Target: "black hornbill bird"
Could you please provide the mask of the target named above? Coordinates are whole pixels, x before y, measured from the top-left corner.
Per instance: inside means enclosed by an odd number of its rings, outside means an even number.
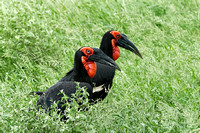
[[[63,102],[61,99],[62,99],[63,95],[61,92],[62,89],[65,94],[69,97],[69,100],[74,93],[75,93],[77,89],[77,84],[73,81],[79,82],[79,87],[85,87],[88,89],[86,90],[89,94],[88,99],[92,101],[93,87],[91,78],[96,74],[96,72],[97,68],[96,63],[103,64],[114,68],[120,70],[120,69],[116,63],[109,57],[100,50],[101,49],[86,47],[82,47],[75,53],[74,62],[74,67],[65,77],[66,81],[61,80],[59,81],[54,85],[48,89],[41,95],[39,100],[37,102],[38,110],[40,106],[41,107],[47,111],[51,110],[51,105],[55,102],[59,101],[58,106],[58,107],[61,111],[61,113],[64,113],[65,107],[66,106],[62,106],[66,101]]]
[[[107,31],[104,35],[101,42],[100,47],[101,50],[107,55],[115,61],[116,60],[119,58],[120,51],[119,47],[121,47],[126,49],[136,54],[137,55],[141,58],[142,58],[142,56],[136,46],[128,39],[126,35],[121,33],[117,31]],[[113,67],[107,66],[103,64],[96,63],[97,65],[97,70],[96,75],[92,78],[92,82],[97,86],[101,86],[93,89],[93,100],[97,101],[99,100],[103,100],[107,95],[112,85],[113,79],[115,74],[115,70]]]
[[[134,53],[140,57],[141,59],[142,57],[142,56],[136,46],[129,40],[125,34],[119,33],[121,32],[110,30],[112,31],[108,31],[103,35],[102,40],[100,46],[100,48],[104,53],[115,61],[116,60],[119,58],[120,51],[119,47],[125,48],[126,49]],[[93,93],[92,98],[94,103],[95,103],[100,100],[103,100],[107,95],[112,85],[113,80],[115,73],[115,68],[102,64],[101,64],[97,62],[96,65],[97,65],[97,69],[96,74],[91,80],[93,84]],[[73,75],[74,68],[73,68],[59,81],[70,81],[70,75]],[[41,95],[44,93],[42,92],[35,92],[36,94]]]

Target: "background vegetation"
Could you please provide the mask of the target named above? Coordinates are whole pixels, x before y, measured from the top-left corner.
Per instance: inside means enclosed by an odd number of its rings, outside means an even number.
[[[0,0],[0,117],[0,132],[200,132],[200,0],[170,0],[166,1],[156,0],[95,0],[91,1],[87,0],[11,0]],[[140,59],[134,54],[121,48],[120,58],[116,61],[123,71],[121,72],[117,71],[112,89],[108,96],[104,101],[92,106],[88,112],[80,112],[75,115],[71,115],[75,122],[63,123],[55,120],[56,116],[50,117],[45,114],[40,114],[36,111],[28,111],[28,108],[34,108],[39,97],[33,97],[28,94],[33,91],[45,90],[56,82],[66,74],[73,66],[74,51],[83,46],[99,47],[100,42],[104,32],[114,29],[126,34],[129,38],[139,49],[144,59]],[[37,113],[38,117],[34,117]]]

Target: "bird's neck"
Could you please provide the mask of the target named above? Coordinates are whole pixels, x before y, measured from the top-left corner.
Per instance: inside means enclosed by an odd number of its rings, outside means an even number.
[[[120,50],[116,44],[117,41],[114,39],[111,40],[112,48],[112,57],[114,61],[118,59],[119,58]]]
[[[100,47],[100,48],[104,53],[115,61],[116,60],[119,58],[120,50],[116,44],[118,42],[114,39],[110,40],[102,39],[102,41]]]
[[[96,73],[96,64],[94,62],[90,61],[89,62],[86,58],[85,59],[83,55],[82,58],[80,60],[76,60],[74,63],[74,73],[75,73],[74,77],[74,81],[83,82],[92,83],[91,81],[91,77],[93,77]]]

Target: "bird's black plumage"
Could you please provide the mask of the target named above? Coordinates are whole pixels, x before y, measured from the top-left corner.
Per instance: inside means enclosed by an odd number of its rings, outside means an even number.
[[[63,81],[65,82],[60,81],[58,82],[47,90],[44,94],[40,96],[40,98],[37,102],[38,109],[40,107],[46,110],[47,111],[51,110],[51,105],[55,102],[59,101],[58,104],[58,108],[62,110],[64,113],[65,108],[66,107],[62,105],[66,103],[66,102],[70,102],[72,97],[72,94],[75,94],[78,89],[83,88],[83,89],[86,88],[86,90],[88,93],[89,94],[88,99],[91,99],[92,97],[92,86],[89,84],[85,82],[75,83],[77,82],[67,81]],[[66,101],[61,101],[62,97],[64,96],[63,93],[69,97],[70,98]]]
[[[80,49],[75,53],[74,62],[74,68],[69,71],[66,75],[65,77],[64,77],[54,85],[47,90],[41,95],[39,100],[37,102],[38,109],[40,107],[46,110],[47,111],[51,109],[51,106],[53,102],[58,102],[59,100],[58,106],[59,110],[60,108],[62,113],[63,113],[65,109],[65,106],[61,106],[66,102],[69,102],[72,95],[73,94],[75,93],[77,89],[77,85],[74,81],[78,82],[79,83],[79,87],[85,87],[89,95],[88,97],[91,101],[93,97],[92,98],[93,87],[91,77],[90,77],[86,68],[83,63],[83,59],[85,58],[87,63],[91,61],[93,61],[91,63],[97,62],[108,65],[115,68],[119,69],[119,68],[115,62],[110,58],[103,53],[100,49],[93,48],[93,49],[88,47],[84,47]],[[61,101],[63,95],[61,92],[62,89],[63,91],[63,93],[69,97],[69,101]],[[88,53],[84,52],[89,50],[94,52]]]

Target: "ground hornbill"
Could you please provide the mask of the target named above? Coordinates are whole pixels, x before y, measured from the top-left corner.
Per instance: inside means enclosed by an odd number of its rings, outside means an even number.
[[[101,50],[107,55],[114,60],[117,60],[119,57],[120,51],[119,47],[121,47],[131,51],[132,52],[133,52],[141,58],[142,58],[142,56],[137,48],[127,37],[127,36],[117,31],[107,31],[104,35],[101,42],[100,47]],[[103,100],[107,95],[112,85],[112,83],[115,73],[115,69],[111,67],[107,66],[103,64],[96,63],[97,65],[97,71],[95,76],[93,77],[92,81],[96,86],[100,86],[93,89],[93,99],[97,101],[99,100]]]
[[[119,57],[120,51],[119,47],[125,48],[126,49],[134,53],[140,57],[141,59],[142,57],[142,56],[136,46],[128,39],[126,35],[121,33],[117,31],[107,31],[103,36],[100,46],[100,49],[107,55],[114,60],[117,60]],[[102,64],[96,62],[97,68],[96,75],[92,78],[93,88],[93,99],[92,97],[94,103],[100,100],[103,100],[107,95],[112,85],[113,80],[115,73],[115,68]],[[63,77],[60,81],[70,81],[70,75],[73,75],[74,68],[72,68],[67,74],[67,75]],[[34,92],[39,95],[43,94],[43,92]]]
[[[58,104],[58,108],[60,109],[61,113],[64,113],[65,107],[66,106],[61,106],[67,101],[62,101],[63,94],[61,93],[61,89],[69,98],[70,99],[73,93],[74,94],[75,93],[77,89],[77,84],[73,81],[77,81],[79,83],[79,87],[84,87],[88,88],[86,89],[89,94],[88,99],[92,101],[93,87],[92,81],[91,79],[96,73],[97,68],[96,63],[107,65],[116,69],[120,70],[120,69],[116,63],[109,57],[100,50],[101,49],[86,47],[82,47],[75,53],[74,62],[74,68],[67,73],[65,77],[65,80],[61,80],[59,81],[54,85],[48,89],[41,95],[39,100],[37,102],[38,110],[40,106],[41,107],[47,111],[49,111],[51,108],[52,103],[55,102],[59,101]]]

